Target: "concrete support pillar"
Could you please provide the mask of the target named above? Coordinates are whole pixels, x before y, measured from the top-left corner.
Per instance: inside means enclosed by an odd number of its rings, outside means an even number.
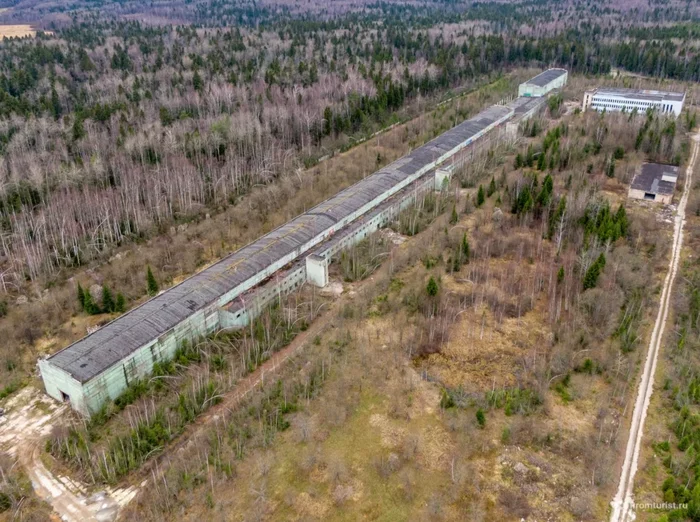
[[[453,168],[452,166],[447,167],[437,168],[435,171],[435,190],[440,191],[448,187],[451,179]]]
[[[329,283],[328,266],[328,260],[315,254],[312,254],[306,257],[306,270],[307,282],[321,288],[325,287]]]

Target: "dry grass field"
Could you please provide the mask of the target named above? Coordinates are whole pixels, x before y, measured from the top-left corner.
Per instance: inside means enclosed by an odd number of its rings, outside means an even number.
[[[36,36],[37,32],[32,26],[28,25],[0,25],[0,38],[4,39],[7,38],[17,38],[32,37]]]

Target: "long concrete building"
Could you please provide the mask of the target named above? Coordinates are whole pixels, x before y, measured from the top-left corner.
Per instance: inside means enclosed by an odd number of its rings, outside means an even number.
[[[465,149],[496,128],[506,133],[506,122],[529,118],[544,101],[518,99],[509,104],[490,107],[401,158],[191,277],[128,312],[80,340],[38,363],[47,394],[60,401],[70,402],[72,408],[87,416],[98,410],[106,401],[116,399],[132,383],[151,374],[154,362],[169,360],[183,341],[196,339],[219,330],[244,326],[277,296],[294,291],[306,282],[323,287],[328,283],[328,264],[338,251],[361,240],[389,222],[420,193],[441,185],[450,175],[456,161],[463,160]]]

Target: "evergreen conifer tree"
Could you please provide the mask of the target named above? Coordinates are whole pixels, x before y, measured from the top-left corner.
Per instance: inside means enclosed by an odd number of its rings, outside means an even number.
[[[159,291],[159,286],[154,275],[150,266],[147,266],[147,291],[150,296],[156,296]]]
[[[102,310],[107,313],[113,313],[116,309],[116,305],[111,291],[107,285],[103,285],[102,290]]]
[[[123,294],[119,293],[117,293],[114,311],[118,313],[124,313],[126,310],[126,303]]]

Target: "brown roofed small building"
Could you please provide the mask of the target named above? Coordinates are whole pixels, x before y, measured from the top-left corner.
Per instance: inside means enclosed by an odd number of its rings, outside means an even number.
[[[671,165],[652,163],[645,163],[636,175],[631,184],[628,195],[630,198],[651,201],[660,202],[664,204],[671,204],[675,188],[679,173],[679,167]]]

